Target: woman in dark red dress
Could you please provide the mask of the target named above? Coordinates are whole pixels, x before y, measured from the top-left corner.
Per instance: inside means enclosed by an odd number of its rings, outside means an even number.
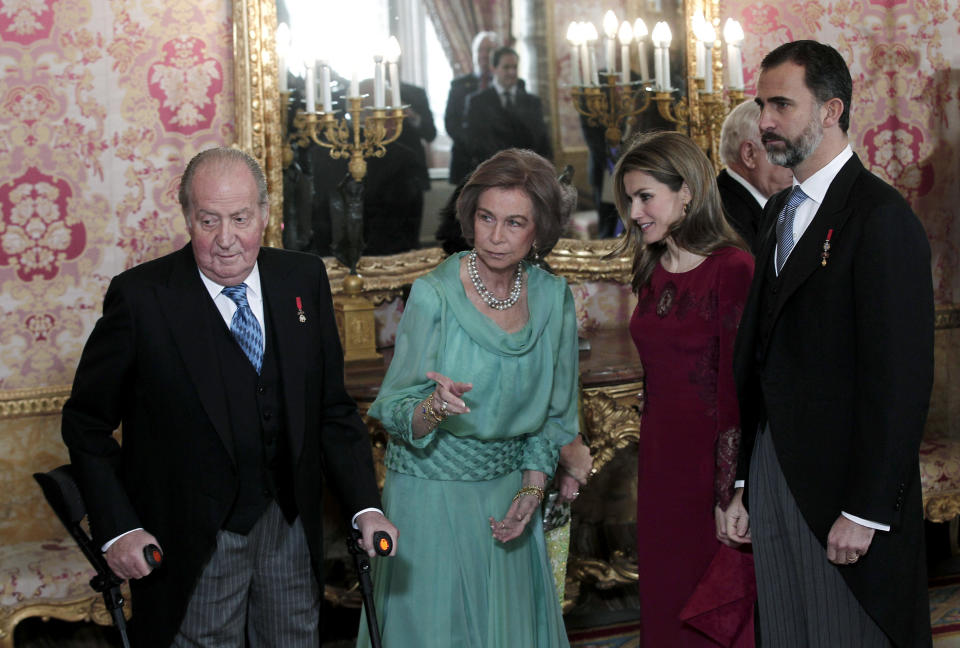
[[[691,139],[674,131],[642,134],[621,157],[615,172],[616,201],[627,229],[623,249],[634,251],[632,284],[639,301],[629,325],[646,375],[646,404],[641,427],[638,476],[637,545],[644,648],[732,645],[752,645],[753,574],[750,553],[734,550],[721,522],[731,498],[740,431],[738,409],[732,371],[732,354],[736,331],[752,277],[754,263],[742,240],[725,221],[711,163]]]

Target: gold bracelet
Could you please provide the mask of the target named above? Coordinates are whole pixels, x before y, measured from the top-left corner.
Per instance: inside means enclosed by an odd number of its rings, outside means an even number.
[[[437,414],[433,405],[434,395],[432,392],[423,402],[421,411],[424,420],[430,428],[436,427],[438,425],[443,421],[445,417],[442,417]],[[428,419],[428,413],[432,420]]]
[[[517,493],[513,499],[514,502],[524,495],[537,495],[538,501],[542,503],[544,497],[544,493],[543,489],[537,486],[530,485],[522,487]]]

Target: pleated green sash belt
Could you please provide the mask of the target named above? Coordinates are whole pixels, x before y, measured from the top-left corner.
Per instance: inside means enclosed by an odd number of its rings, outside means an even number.
[[[517,437],[508,439],[482,440],[470,437],[455,437],[438,429],[435,440],[424,448],[416,448],[391,439],[388,444],[385,455],[385,465],[391,470],[420,478],[441,480],[478,481],[493,479],[519,469],[523,456],[524,437]]]

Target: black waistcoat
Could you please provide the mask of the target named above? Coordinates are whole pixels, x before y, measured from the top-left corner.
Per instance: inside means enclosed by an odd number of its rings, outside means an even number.
[[[236,533],[247,534],[271,500],[276,499],[288,521],[292,521],[297,514],[292,485],[292,463],[285,422],[282,388],[277,362],[274,337],[268,324],[264,356],[259,377],[217,311],[213,314],[221,320],[215,342],[228,408],[236,469],[239,480],[236,498],[223,528]]]

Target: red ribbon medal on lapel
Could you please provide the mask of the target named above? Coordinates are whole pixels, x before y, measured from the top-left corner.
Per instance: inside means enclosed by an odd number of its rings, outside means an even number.
[[[305,323],[307,318],[303,310],[302,305],[301,299],[298,295],[296,298],[296,304],[298,312],[298,318],[300,323]]]
[[[829,251],[831,248],[831,243],[830,243],[834,229],[830,229],[827,234],[826,240],[823,245],[823,251],[821,255],[821,266],[826,267],[828,259],[830,255]]]

